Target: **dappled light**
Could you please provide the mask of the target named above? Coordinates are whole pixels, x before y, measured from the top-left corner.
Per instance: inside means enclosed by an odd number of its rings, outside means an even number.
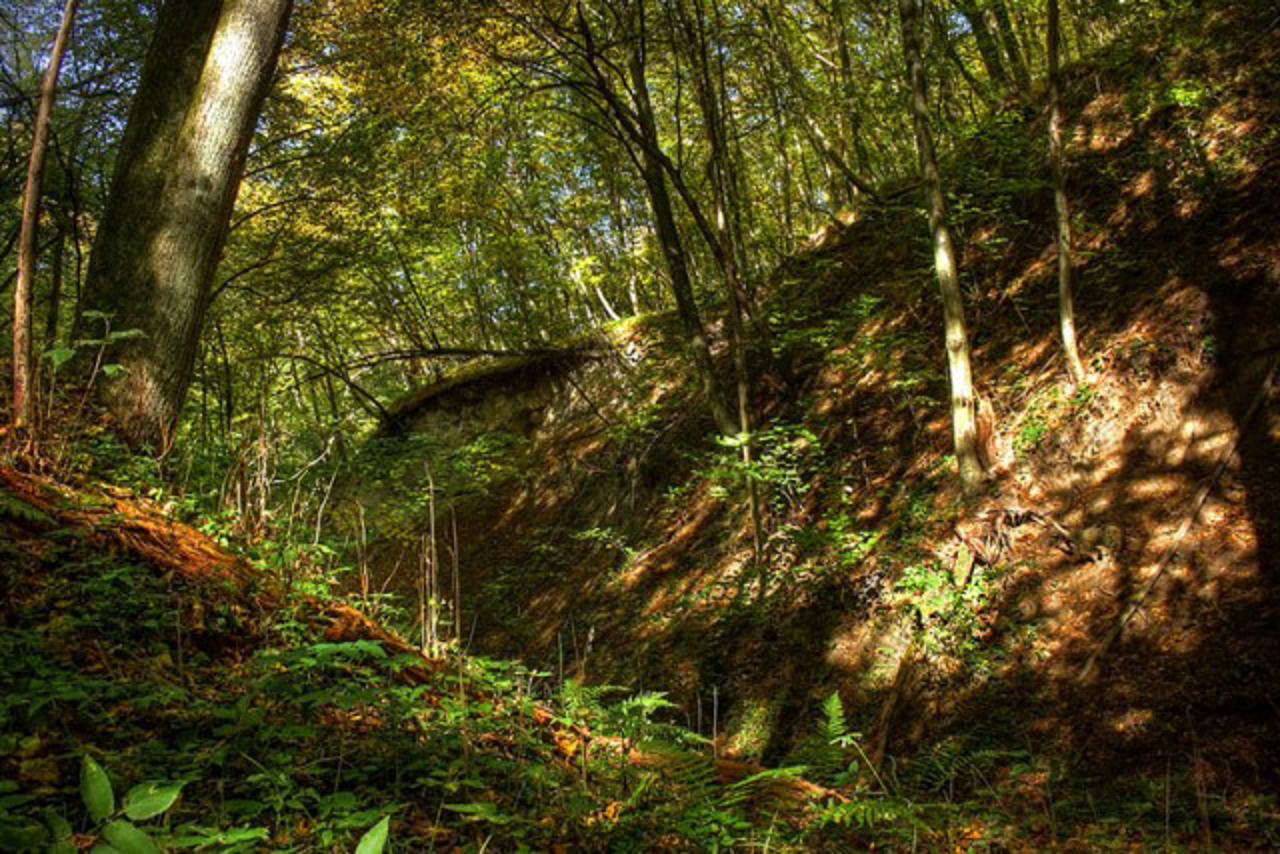
[[[1280,410],[1280,23],[1264,4],[1222,0],[1087,4],[1047,0],[623,0],[463,2],[277,0],[39,3],[0,0],[0,293],[14,284],[13,346],[0,345],[0,561],[0,852],[426,852],[1267,851],[1280,846]]]

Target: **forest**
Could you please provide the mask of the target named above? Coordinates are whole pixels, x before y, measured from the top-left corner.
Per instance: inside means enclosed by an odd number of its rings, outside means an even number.
[[[0,853],[351,852],[1261,852],[1280,847],[1280,32],[1280,6],[1257,0],[0,0]]]

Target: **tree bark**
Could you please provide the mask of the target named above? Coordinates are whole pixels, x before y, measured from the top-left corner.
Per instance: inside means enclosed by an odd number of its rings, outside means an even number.
[[[36,245],[41,187],[50,130],[50,120],[56,92],[56,83],[78,5],[78,0],[67,0],[42,83],[24,192],[19,241],[17,276],[14,298],[13,333],[13,387],[12,420],[15,427],[22,427],[30,420],[33,409],[32,326],[33,283],[37,256]]]
[[[1004,0],[988,0],[991,4],[991,12],[994,19],[1012,69],[1020,89],[1024,92],[1029,92],[1031,85],[1031,81],[1029,68],[1020,46],[1014,27]]]
[[[108,203],[91,258],[86,293],[87,307],[112,314],[114,330],[139,329],[147,336],[115,347],[110,357],[125,366],[127,375],[106,386],[104,394],[121,436],[136,444],[166,450],[171,443],[188,387],[210,293],[256,120],[270,85],[291,8],[291,0],[168,0],[161,10],[126,129]]]
[[[736,432],[734,421],[727,407],[711,354],[707,334],[698,311],[688,267],[688,259],[679,232],[666,182],[666,171],[657,153],[658,140],[655,119],[649,99],[641,48],[632,47],[629,63],[638,122],[646,144],[641,146],[642,177],[647,190],[655,222],[655,231],[666,262],[679,315],[713,417],[722,434],[731,435]]]
[[[1047,43],[1050,112],[1049,117],[1049,147],[1056,213],[1056,235],[1059,275],[1059,307],[1060,333],[1069,377],[1073,385],[1083,382],[1085,374],[1078,350],[1075,323],[1073,293],[1073,252],[1069,202],[1066,192],[1062,148],[1061,78],[1059,64],[1060,36],[1059,0],[1048,0]]]
[[[966,491],[972,492],[981,484],[984,474],[978,448],[969,343],[955,255],[948,224],[940,174],[930,126],[925,71],[922,58],[919,13],[916,0],[899,0],[899,11],[910,93],[910,106],[928,207],[930,228],[933,236],[936,272],[942,300],[949,371],[954,448],[962,483]]]
[[[958,0],[957,7],[969,25],[989,80],[996,86],[1002,88],[1008,84],[1008,76],[999,49],[983,14],[975,0]]]

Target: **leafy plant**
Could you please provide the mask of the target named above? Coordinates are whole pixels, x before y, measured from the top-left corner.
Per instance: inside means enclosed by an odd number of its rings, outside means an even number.
[[[79,792],[90,822],[88,832],[100,838],[93,850],[98,854],[158,854],[162,850],[159,842],[135,823],[159,817],[173,807],[181,793],[184,783],[144,783],[131,787],[118,805],[109,777],[103,768],[86,754],[81,763]],[[78,847],[72,842],[72,826],[55,810],[45,810],[43,822],[9,814],[8,810],[27,801],[26,796],[12,794],[0,798],[0,850],[13,852],[42,851],[51,854],[74,854]],[[11,784],[0,784],[0,790],[16,788]]]

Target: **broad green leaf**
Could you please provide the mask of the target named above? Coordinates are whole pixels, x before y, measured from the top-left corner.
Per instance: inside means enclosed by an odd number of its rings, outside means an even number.
[[[160,849],[151,837],[131,823],[122,819],[118,819],[109,823],[103,830],[103,835],[111,845],[123,854],[160,854]]]
[[[173,805],[181,793],[184,783],[169,784],[150,782],[135,786],[125,795],[123,809],[128,818],[135,821],[142,821],[164,813]]]
[[[85,755],[82,764],[80,779],[80,793],[91,818],[96,822],[104,819],[114,811],[114,794],[109,780],[104,770],[89,756]]]
[[[68,348],[56,348],[47,351],[42,354],[42,358],[48,359],[55,370],[59,368],[75,356],[76,350]]]
[[[114,378],[123,374],[126,370],[123,365],[116,363],[110,363],[102,366],[102,372],[105,377],[110,378]]]
[[[390,816],[384,816],[376,825],[364,834],[357,847],[356,854],[382,854],[388,838]]]
[[[48,854],[77,854],[78,850],[73,842],[68,839],[62,839],[53,843],[48,850]]]
[[[108,844],[103,842],[99,842],[90,850],[90,854],[122,854],[119,850]]]

